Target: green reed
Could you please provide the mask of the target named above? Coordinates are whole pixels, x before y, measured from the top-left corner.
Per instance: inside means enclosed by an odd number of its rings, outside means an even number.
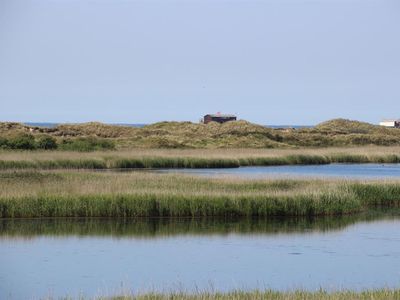
[[[235,168],[243,166],[266,166],[289,165],[312,165],[336,163],[400,163],[400,156],[395,154],[379,155],[373,155],[369,156],[365,155],[349,154],[339,153],[341,154],[311,155],[313,154],[294,154],[283,156],[268,156],[234,157],[230,158],[220,157],[175,157],[149,156],[127,157],[113,156],[107,155],[94,158],[72,158],[36,159],[2,160],[0,155],[0,169],[4,170],[13,169],[121,169],[170,168]]]

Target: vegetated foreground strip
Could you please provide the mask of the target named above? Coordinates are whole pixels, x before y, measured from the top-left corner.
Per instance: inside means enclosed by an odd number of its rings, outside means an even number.
[[[224,217],[241,216],[294,216],[337,215],[359,212],[373,206],[398,206],[400,202],[400,181],[374,182],[348,181],[300,180],[269,180],[211,179],[176,175],[144,174],[139,172],[124,174],[112,174],[85,172],[35,172],[17,171],[17,172],[0,172],[0,218],[33,217],[191,217],[214,216]]]
[[[114,297],[100,297],[100,299],[125,300],[129,300],[133,299],[140,300],[162,300],[166,299],[187,300],[209,300],[213,299],[222,300],[229,300],[233,299],[237,300],[248,299],[254,299],[259,300],[263,299],[278,300],[304,300],[308,299],[313,300],[340,300],[344,299],[361,300],[383,300],[400,299],[400,290],[378,289],[359,292],[349,291],[328,292],[324,291],[311,292],[301,291],[286,292],[268,291],[252,291],[248,292],[244,291],[237,291],[225,293],[211,292],[200,292],[196,294],[174,293],[164,293],[166,294],[151,293],[133,296],[129,295]]]
[[[400,147],[373,147],[347,148],[301,149],[290,150],[286,149],[248,149],[178,150],[156,149],[121,151],[109,151],[85,153],[53,151],[23,152],[0,152],[0,169],[106,169],[141,168],[231,168],[243,166],[303,165],[338,163],[400,163]]]

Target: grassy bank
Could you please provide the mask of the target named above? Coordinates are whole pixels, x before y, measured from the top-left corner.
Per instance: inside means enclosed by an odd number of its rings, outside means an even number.
[[[64,152],[60,151],[52,152],[48,151],[26,152],[12,152],[6,151],[0,152],[0,169],[4,170],[11,169],[113,169],[136,168],[232,168],[244,166],[304,165],[339,163],[400,163],[400,147],[361,147],[358,148],[287,149],[228,149],[176,150],[158,149],[119,151],[101,151],[89,153]]]
[[[400,290],[394,289],[379,289],[377,290],[369,290],[360,292],[350,291],[327,292],[325,291],[310,292],[302,291],[284,292],[270,291],[253,291],[249,292],[241,291],[237,291],[225,293],[211,292],[200,292],[195,294],[183,293],[170,293],[162,294],[152,293],[133,296],[129,295],[117,297],[104,297],[98,299],[127,300],[162,300],[166,299],[187,300],[213,300],[211,299],[224,300],[266,299],[273,300],[339,300],[343,299],[362,300],[383,300],[400,299]]]
[[[372,206],[398,206],[400,202],[400,182],[374,182],[303,180],[269,180],[211,179],[174,175],[164,175],[139,172],[120,174],[81,172],[19,172],[0,172],[0,218],[36,217],[200,217],[209,216],[228,217],[303,216],[328,215],[339,215],[362,211]]]

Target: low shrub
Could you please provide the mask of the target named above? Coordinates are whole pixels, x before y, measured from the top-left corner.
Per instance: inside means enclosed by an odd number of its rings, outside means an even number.
[[[69,151],[80,151],[84,152],[86,151],[107,150],[111,150],[115,149],[115,145],[113,141],[105,139],[103,139],[92,137],[85,137],[87,138],[67,139],[62,141],[59,145],[59,149]]]
[[[35,140],[32,134],[19,134],[19,135],[9,138],[7,143],[9,149],[11,149],[32,150],[36,148]]]
[[[0,137],[0,149],[10,149],[9,146],[8,140],[6,138]]]
[[[58,145],[56,139],[50,136],[46,135],[39,137],[36,143],[36,145],[38,149],[51,150],[56,149]]]

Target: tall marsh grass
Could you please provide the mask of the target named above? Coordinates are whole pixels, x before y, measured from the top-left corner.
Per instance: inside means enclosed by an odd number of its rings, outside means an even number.
[[[211,217],[250,217],[340,215],[363,211],[372,206],[398,206],[400,202],[400,182],[377,182],[302,180],[269,180],[211,179],[186,176],[153,174],[142,172],[119,174],[84,172],[0,172],[0,218],[42,217]]]
[[[266,149],[262,150],[252,149],[178,150],[160,150],[154,149],[142,150],[103,152],[99,151],[90,153],[64,152],[60,151],[54,152],[45,151],[41,152],[0,152],[0,169],[4,170],[11,169],[112,169],[135,168],[234,168],[242,166],[261,166],[294,165],[328,164],[333,163],[400,163],[400,147],[364,147],[362,148],[348,148],[308,149],[286,150]]]

